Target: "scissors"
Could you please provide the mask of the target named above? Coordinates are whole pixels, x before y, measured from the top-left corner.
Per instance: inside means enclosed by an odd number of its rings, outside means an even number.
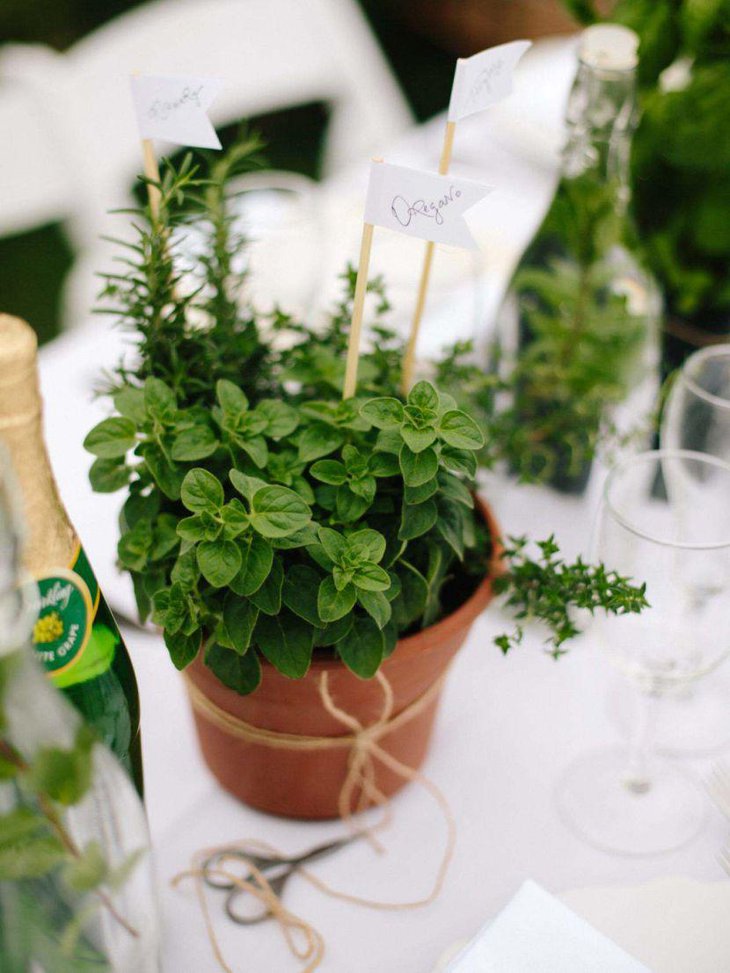
[[[324,858],[361,837],[358,833],[354,834],[315,847],[297,856],[284,857],[246,853],[245,849],[240,847],[218,850],[202,864],[203,879],[210,888],[227,891],[225,910],[231,920],[242,925],[255,925],[268,919],[272,914],[269,908],[233,881],[217,873],[226,859],[239,858],[264,875],[273,893],[280,898],[289,879],[303,865]],[[262,887],[253,872],[249,871],[240,880]],[[236,907],[242,897],[248,897],[254,906],[243,911]],[[256,902],[260,905],[260,909],[255,909]]]

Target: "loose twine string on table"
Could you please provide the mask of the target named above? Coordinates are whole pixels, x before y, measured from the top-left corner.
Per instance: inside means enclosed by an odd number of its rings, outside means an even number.
[[[456,838],[456,824],[447,799],[437,785],[419,771],[398,760],[381,745],[382,738],[412,719],[426,708],[438,694],[446,677],[446,673],[405,709],[393,717],[394,695],[388,678],[380,671],[375,677],[383,692],[383,704],[379,717],[374,723],[366,725],[336,705],[329,689],[329,675],[325,670],[318,682],[319,697],[326,711],[348,729],[349,733],[333,737],[297,735],[267,730],[242,721],[218,707],[187,679],[192,706],[205,718],[229,734],[248,742],[280,749],[311,750],[348,747],[347,773],[338,797],[338,812],[351,834],[365,837],[378,852],[385,850],[376,835],[391,822],[391,814],[387,797],[376,784],[376,764],[377,760],[404,780],[419,783],[432,797],[442,812],[447,828],[446,844],[431,890],[425,897],[406,902],[384,902],[336,889],[306,868],[297,868],[298,873],[322,893],[341,901],[378,910],[400,911],[420,908],[432,903],[441,891],[454,850]],[[193,878],[214,956],[225,973],[234,973],[223,956],[212,922],[205,892],[203,862],[219,854],[219,867],[206,872],[225,879],[260,900],[278,923],[293,955],[307,964],[301,973],[311,973],[319,967],[324,954],[324,938],[311,924],[287,910],[261,871],[244,858],[248,873],[248,878],[241,878],[223,867],[227,850],[242,849],[254,854],[259,851],[283,857],[277,849],[258,841],[243,840],[234,844],[202,850],[194,855],[191,868],[175,876],[172,882],[175,886],[187,878]],[[361,811],[373,804],[383,811],[380,820],[372,826],[361,826],[352,815]],[[353,811],[353,799],[357,788],[360,792]],[[240,863],[241,853],[229,856]]]

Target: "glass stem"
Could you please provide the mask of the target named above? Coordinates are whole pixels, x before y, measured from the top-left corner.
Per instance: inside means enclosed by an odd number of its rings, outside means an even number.
[[[639,690],[636,695],[636,704],[637,712],[634,729],[629,746],[628,759],[623,778],[623,784],[633,794],[647,793],[651,786],[650,769],[655,725],[656,709],[658,698],[656,693]]]

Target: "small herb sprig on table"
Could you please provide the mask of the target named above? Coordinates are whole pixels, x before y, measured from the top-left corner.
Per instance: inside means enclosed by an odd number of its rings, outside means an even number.
[[[579,557],[570,565],[559,557],[559,548],[552,536],[537,544],[540,554],[536,560],[529,557],[526,551],[528,543],[526,537],[510,538],[504,553],[506,572],[495,579],[495,591],[506,594],[505,605],[515,610],[516,620],[536,620],[547,626],[551,634],[546,644],[551,655],[557,659],[566,652],[563,643],[580,634],[580,630],[571,616],[571,609],[586,610],[592,614],[599,609],[608,614],[640,613],[648,605],[645,585],[633,585],[631,580],[606,569],[602,564],[597,566],[588,565]],[[523,640],[523,627],[519,624],[512,633],[498,636],[494,642],[505,654]]]

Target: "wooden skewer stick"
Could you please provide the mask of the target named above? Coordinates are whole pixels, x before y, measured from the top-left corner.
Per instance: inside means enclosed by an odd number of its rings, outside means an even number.
[[[354,297],[343,391],[343,399],[350,398],[355,394],[357,379],[362,324],[364,305],[367,289],[369,266],[374,226],[369,223],[364,223],[363,228],[355,292]]]
[[[152,141],[149,139],[142,139],[143,160],[144,172],[146,178],[158,184],[160,183],[160,172]],[[154,219],[157,220],[159,213],[161,194],[158,185],[153,185],[148,181],[147,186],[148,196],[151,212]]]
[[[405,397],[411,388],[415,362],[416,350],[421,321],[424,312],[432,265],[435,245],[432,241],[427,241],[425,247],[424,258],[412,324],[403,364],[401,388]],[[456,126],[455,121],[447,121],[438,171],[441,175],[447,175],[451,160]]]
[[[141,141],[143,158],[143,170],[146,178],[158,184],[160,183],[160,172],[152,140],[144,137]],[[161,195],[160,191],[157,185],[151,185],[148,181],[147,186],[148,199],[151,211],[154,220],[157,221],[159,214]],[[132,75],[137,78],[140,74],[140,70],[135,70]]]

